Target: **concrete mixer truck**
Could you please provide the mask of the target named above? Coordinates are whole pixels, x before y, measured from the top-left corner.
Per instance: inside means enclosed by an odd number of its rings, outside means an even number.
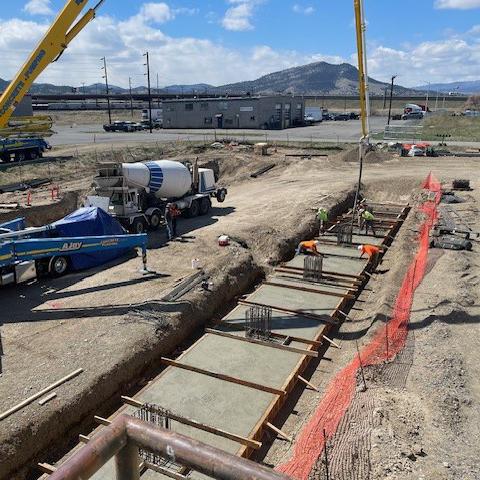
[[[139,163],[102,164],[94,181],[96,196],[88,197],[87,205],[100,207],[119,220],[126,229],[133,233],[142,233],[147,230],[156,230],[163,222],[166,204],[173,201],[185,217],[194,217],[208,214],[211,207],[211,199],[215,198],[220,203],[224,201],[227,193],[226,188],[217,188],[215,175],[213,170],[204,168],[198,168],[197,164],[186,163],[164,160]]]

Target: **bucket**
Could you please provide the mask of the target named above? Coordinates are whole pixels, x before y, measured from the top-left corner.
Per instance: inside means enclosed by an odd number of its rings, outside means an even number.
[[[200,260],[197,258],[195,258],[191,260],[191,265],[192,269],[200,269],[201,267]]]
[[[225,246],[229,245],[230,240],[228,236],[226,235],[220,235],[222,236],[218,237],[218,244],[221,246]]]

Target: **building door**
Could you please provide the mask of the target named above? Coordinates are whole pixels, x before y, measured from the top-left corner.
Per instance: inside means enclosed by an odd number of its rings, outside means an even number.
[[[218,114],[217,116],[216,114],[217,124],[217,128],[219,129],[223,128],[223,114]]]

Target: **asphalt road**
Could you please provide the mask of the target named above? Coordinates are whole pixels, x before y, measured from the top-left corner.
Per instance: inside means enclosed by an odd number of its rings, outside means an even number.
[[[54,128],[56,132],[49,140],[52,146],[82,145],[91,144],[123,144],[143,142],[169,142],[178,140],[203,141],[213,141],[216,135],[220,140],[223,136],[240,140],[261,141],[326,142],[356,143],[361,135],[361,124],[359,120],[350,120],[348,121],[331,121],[312,126],[282,130],[216,130],[211,129],[199,130],[154,130],[152,134],[148,132],[114,133],[108,133],[104,131],[101,125],[86,126],[82,125],[70,127],[66,126],[59,126]],[[371,117],[371,129],[372,133],[383,131],[386,121],[386,117]]]

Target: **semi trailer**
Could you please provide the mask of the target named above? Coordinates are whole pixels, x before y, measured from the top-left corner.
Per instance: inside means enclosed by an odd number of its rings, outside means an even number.
[[[113,219],[104,212],[94,208],[85,208],[74,212],[58,222],[40,227],[26,228],[23,217],[0,225],[0,286],[23,283],[45,275],[57,277],[65,274],[69,271],[77,271],[100,265],[126,254],[133,249],[141,250],[143,271],[147,271],[146,258],[147,235],[130,235]]]
[[[156,230],[164,220],[165,208],[168,203],[174,203],[184,216],[189,218],[208,214],[211,207],[211,199],[214,198],[221,203],[225,200],[227,189],[217,187],[214,171],[206,168],[199,168],[196,161],[194,165],[188,162],[183,163],[169,160],[161,160],[139,163],[103,164],[94,180],[94,184],[96,195],[87,199],[88,204],[97,206],[105,209],[114,217],[129,231],[133,233],[144,233],[147,229]]]

